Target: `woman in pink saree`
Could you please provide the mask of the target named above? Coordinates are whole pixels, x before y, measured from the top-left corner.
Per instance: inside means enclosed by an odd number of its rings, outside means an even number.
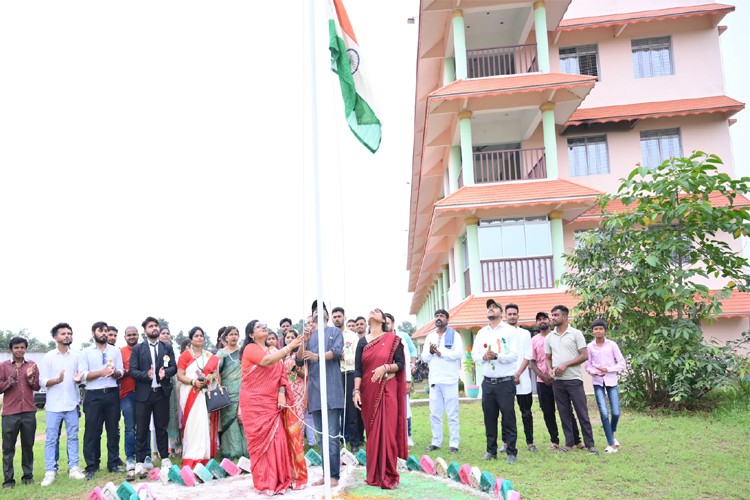
[[[361,411],[367,437],[366,455],[367,463],[366,484],[387,489],[394,489],[398,487],[400,478],[397,468],[397,458],[408,458],[406,418],[406,383],[404,369],[404,349],[398,336],[391,332],[383,332],[385,317],[382,311],[377,308],[370,312],[368,323],[371,331],[360,340],[355,354],[355,376],[353,396],[354,403]]]
[[[306,486],[307,475],[301,429],[295,410],[291,385],[282,360],[304,340],[301,336],[282,349],[271,354],[264,344],[269,332],[265,324],[253,320],[246,327],[246,337],[240,354],[243,374],[239,401],[240,413],[247,439],[254,486],[256,493],[270,495],[284,493],[288,488],[301,489]]]

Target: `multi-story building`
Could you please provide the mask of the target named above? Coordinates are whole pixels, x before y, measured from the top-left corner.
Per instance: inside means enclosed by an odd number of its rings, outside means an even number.
[[[734,173],[728,126],[745,105],[725,95],[719,38],[725,27],[720,24],[734,6],[691,0],[541,0],[533,1],[473,0],[422,0],[420,9],[408,263],[411,312],[417,315],[417,340],[434,328],[432,316],[439,306],[451,312],[450,325],[461,330],[465,345],[471,346],[473,334],[487,323],[485,302],[488,295],[520,306],[521,323],[532,324],[536,313],[560,303],[572,308],[576,303],[559,282],[564,269],[563,253],[575,246],[575,232],[596,227],[598,221],[594,201],[600,193],[613,191],[636,164],[655,165],[670,157],[701,149],[721,156],[727,173]],[[750,327],[750,295],[737,293],[724,303],[721,320],[707,327],[709,335],[728,338]],[[741,242],[731,242],[740,253]]]

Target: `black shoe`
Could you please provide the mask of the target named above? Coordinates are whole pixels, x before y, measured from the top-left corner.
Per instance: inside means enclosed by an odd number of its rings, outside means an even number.
[[[433,445],[429,445],[426,449],[427,452],[431,452],[440,449],[440,447],[438,446]]]
[[[4,482],[2,486],[3,489],[10,489],[14,488],[15,484],[15,481],[10,481],[8,482]]]
[[[359,450],[359,446],[353,445],[351,448],[351,452],[356,455],[357,454]]]
[[[93,471],[86,471],[85,474],[85,479],[88,480],[93,480],[95,476],[95,472]]]
[[[121,460],[123,459],[118,458],[115,463],[115,465],[119,467],[123,467],[123,468],[127,465]]]
[[[449,452],[453,454],[458,453],[458,448],[454,447],[450,447],[449,450]]]
[[[508,455],[506,462],[509,464],[516,464],[518,460],[517,459],[516,455]]]
[[[497,459],[497,455],[494,455],[489,452],[486,452],[482,458],[479,460],[486,461],[493,460]]]
[[[126,471],[125,469],[120,466],[116,466],[113,468],[108,468],[108,472],[113,473],[125,473]]]
[[[23,478],[21,482],[25,485],[31,485],[35,484],[33,478]]]

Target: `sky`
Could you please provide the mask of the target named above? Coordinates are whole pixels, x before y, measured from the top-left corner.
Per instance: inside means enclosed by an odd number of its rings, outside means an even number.
[[[310,110],[304,57],[308,49],[302,2],[227,2],[163,1],[0,2],[0,218],[0,330],[26,330],[46,341],[51,327],[62,320],[73,325],[75,345],[88,340],[92,323],[102,320],[123,329],[150,316],[168,319],[174,333],[199,325],[212,335],[223,325],[243,326],[252,319],[260,319],[275,327],[285,315],[296,321],[306,315],[316,294],[315,231],[311,153],[304,120]],[[346,4],[363,53],[361,61],[378,99],[372,104],[383,123],[383,145],[374,156],[358,143],[345,125],[337,81],[328,69],[324,8],[319,13],[317,48],[323,297],[328,304],[344,306],[348,317],[363,315],[376,306],[410,322],[406,264],[412,148],[417,27],[406,20],[418,14],[419,0],[382,0],[378,3],[350,0]],[[744,6],[723,20],[730,28],[722,37],[728,96],[750,103],[750,86],[743,48],[750,45],[750,16]],[[744,110],[731,130],[738,173],[749,175],[750,142]]]

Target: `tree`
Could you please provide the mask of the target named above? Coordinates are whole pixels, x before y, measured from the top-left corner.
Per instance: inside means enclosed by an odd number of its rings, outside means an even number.
[[[737,379],[738,358],[731,352],[750,339],[747,331],[740,342],[722,345],[704,341],[700,324],[720,315],[722,302],[733,290],[748,291],[747,261],[733,251],[727,240],[748,236],[750,209],[735,204],[736,196],[749,192],[750,178],[734,179],[719,171],[720,158],[698,152],[687,158],[673,158],[654,168],[639,166],[622,182],[617,194],[601,196],[602,221],[599,229],[579,235],[576,248],[566,256],[568,270],[562,278],[579,301],[574,313],[576,323],[585,326],[597,317],[607,319],[630,366],[622,384],[630,402],[639,401],[651,406],[692,407],[712,389],[730,384]],[[724,284],[717,292],[703,284],[710,277],[721,279]],[[622,203],[622,210],[608,211]]]
[[[174,337],[174,348],[176,355],[178,355],[177,353],[180,349],[183,342],[188,338],[185,334],[183,330],[180,330],[178,334]]]
[[[25,338],[28,342],[28,346],[27,351],[41,351],[45,352],[54,349],[57,343],[53,340],[48,341],[46,344],[35,337],[31,336],[25,328],[17,332],[13,332],[10,330],[0,330],[0,351],[9,351],[9,343],[12,338],[17,337]]]
[[[410,322],[408,321],[404,321],[398,326],[397,330],[405,333],[411,337],[416,331],[416,327]]]

